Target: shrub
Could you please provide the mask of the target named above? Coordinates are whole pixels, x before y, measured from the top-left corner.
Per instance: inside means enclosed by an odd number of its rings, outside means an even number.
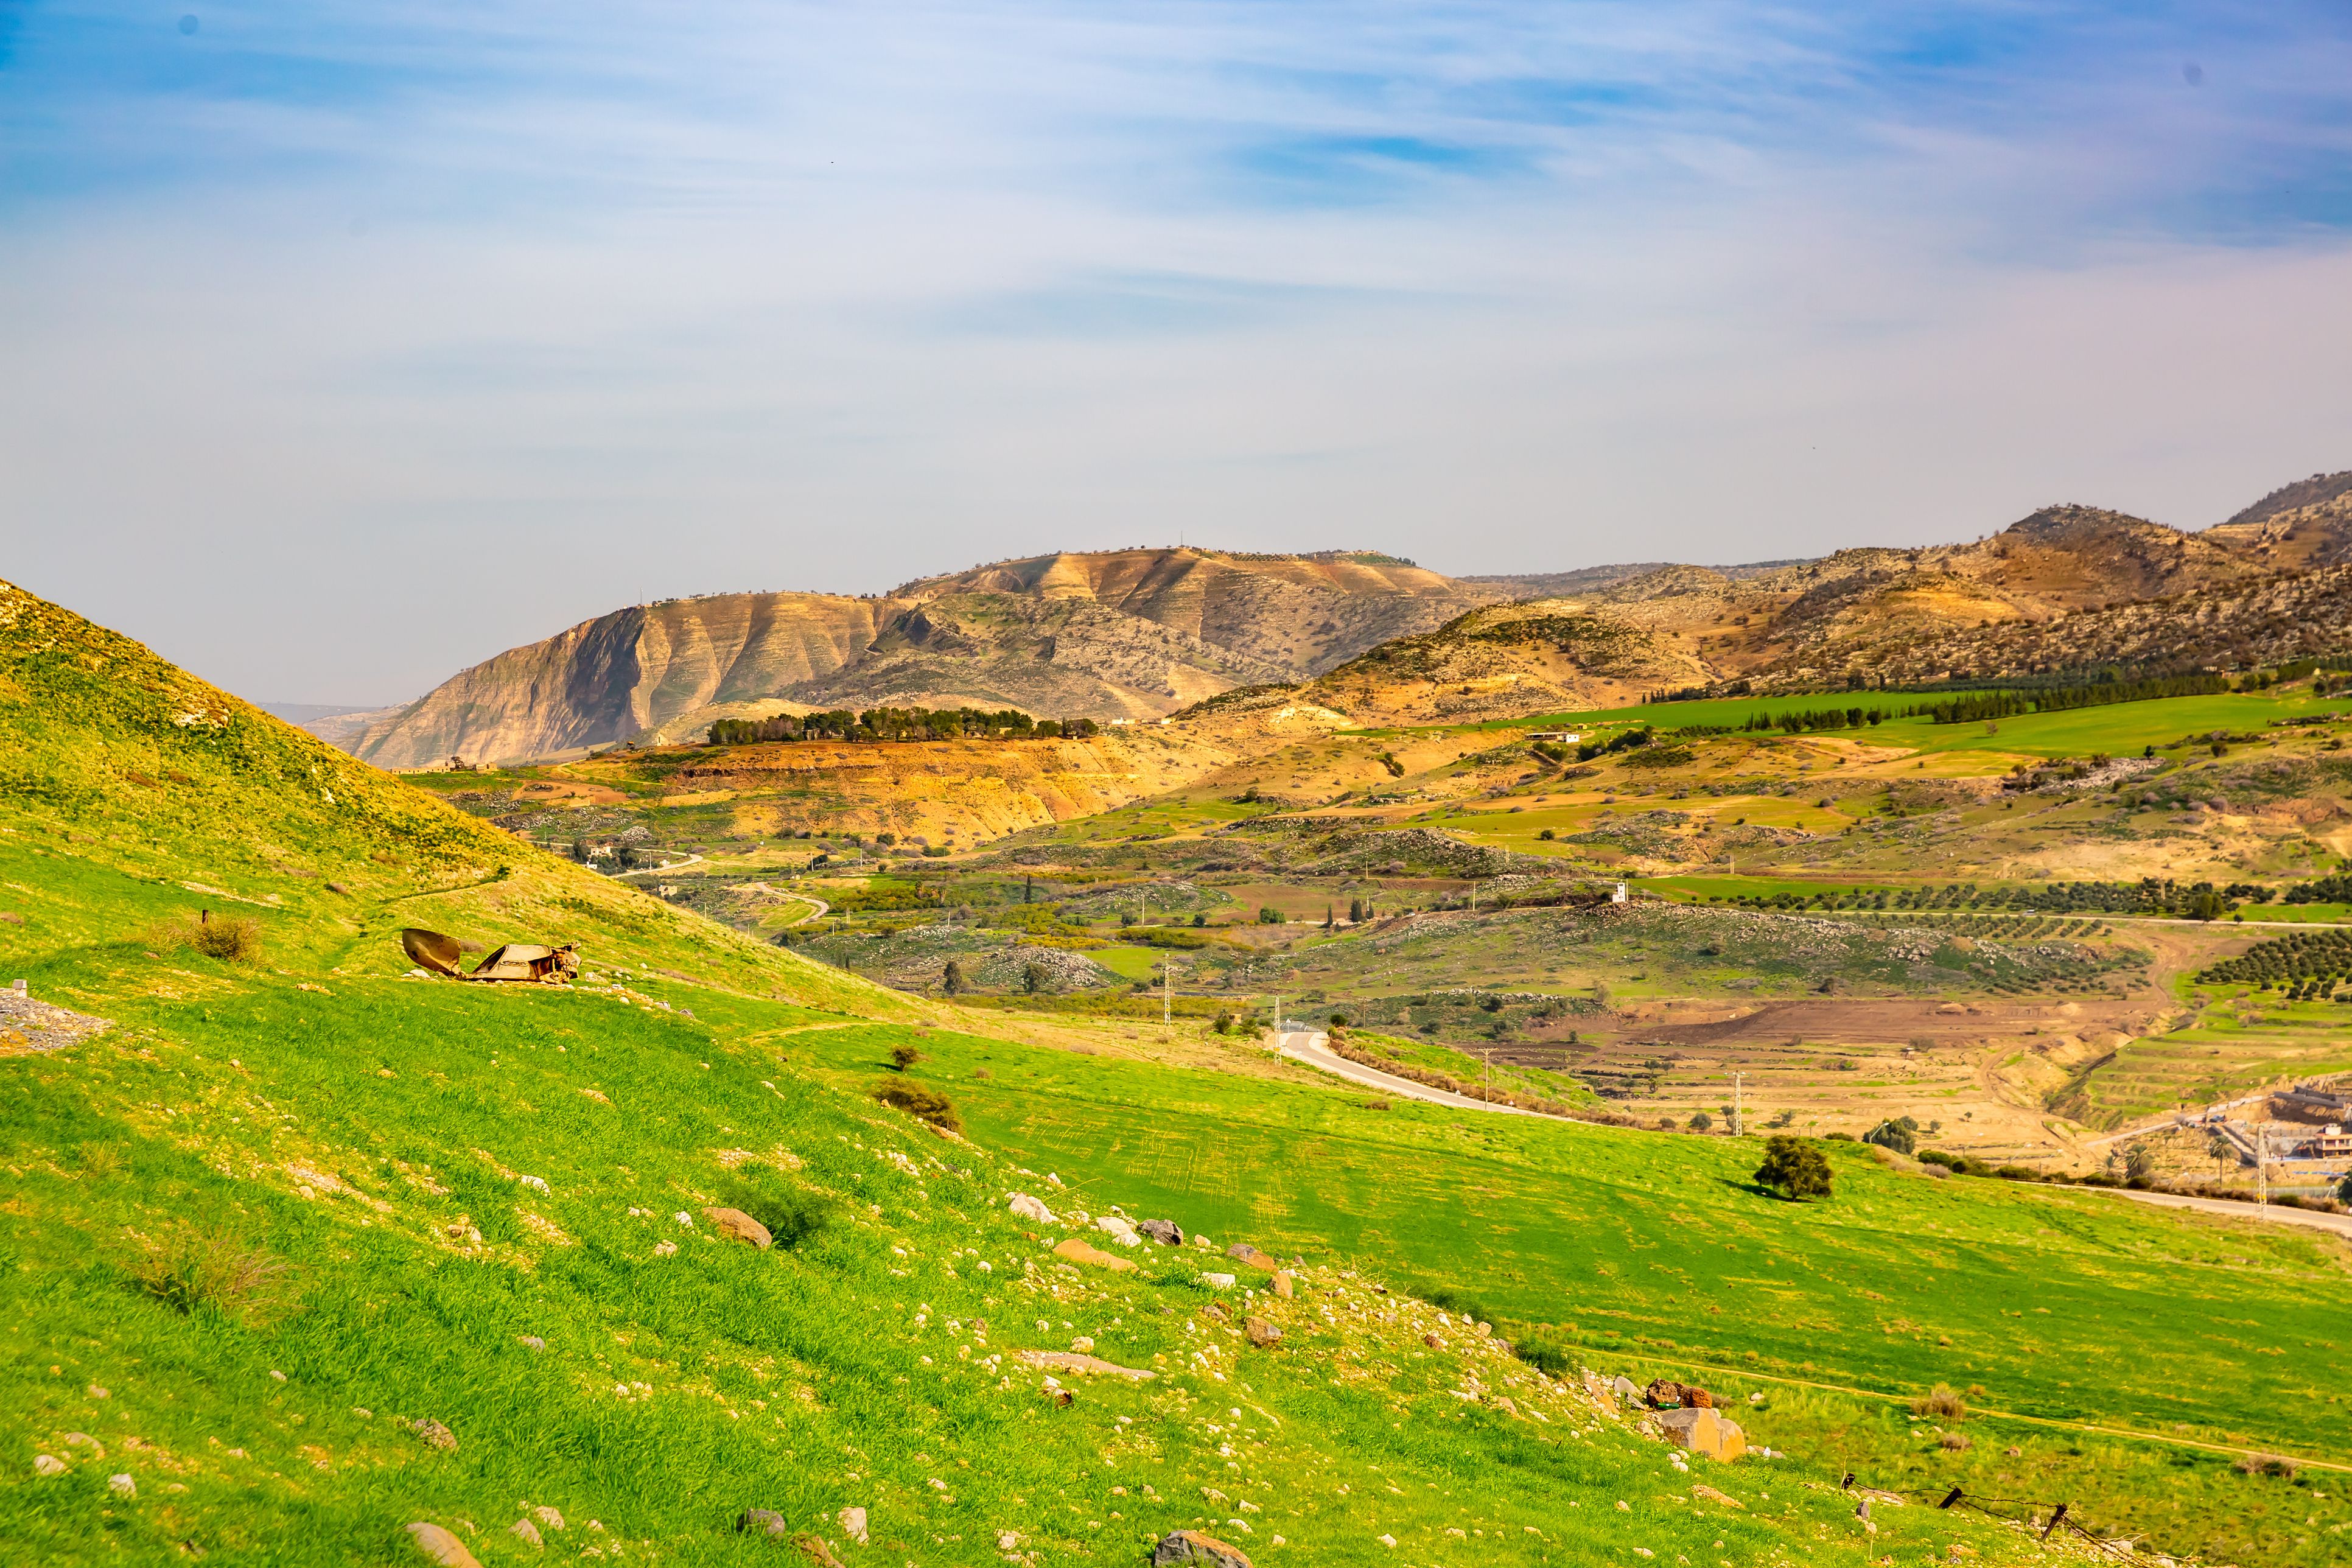
[[[798,1188],[767,1190],[742,1179],[722,1184],[719,1194],[723,1203],[751,1216],[769,1231],[773,1247],[791,1248],[825,1229],[832,1217],[832,1204],[824,1195]]]
[[[207,1310],[257,1327],[292,1305],[292,1273],[288,1265],[265,1250],[249,1246],[229,1231],[218,1229],[188,1229],[177,1233],[142,1260],[132,1276],[141,1292],[187,1317]]]
[[[1940,1435],[1939,1445],[1943,1449],[1952,1451],[1965,1451],[1972,1447],[1971,1439],[1964,1434],[1947,1431]]]
[[[922,1054],[911,1045],[902,1044],[891,1048],[890,1058],[895,1068],[902,1073],[922,1058]]]
[[[1885,1121],[1864,1135],[1864,1142],[1906,1156],[1915,1153],[1916,1147],[1916,1123],[1912,1118]]]
[[[1689,1120],[1688,1125],[1693,1131],[1710,1131],[1714,1121],[1706,1112],[1701,1111],[1693,1115]]]
[[[1522,1362],[1552,1377],[1566,1377],[1572,1364],[1570,1352],[1559,1345],[1541,1340],[1522,1340],[1512,1343],[1513,1353]]]
[[[943,1095],[919,1083],[900,1079],[885,1079],[872,1089],[872,1098],[881,1103],[950,1131],[961,1131],[961,1121],[950,1101]]]
[[[1260,906],[1256,915],[1256,922],[1263,924],[1277,924],[1286,923],[1286,918],[1280,910],[1270,906]]]
[[[194,920],[183,917],[161,922],[142,934],[144,943],[152,949],[190,948],[205,956],[227,962],[247,963],[258,961],[261,952],[261,931],[257,921],[247,917],[212,916],[209,911]]]
[[[2248,1476],[2271,1476],[2293,1480],[2299,1471],[2295,1461],[2276,1455],[2247,1454],[2236,1460],[2233,1468],[2240,1473]]]
[[[1909,1403],[1913,1415],[1955,1421],[1965,1419],[1967,1413],[1965,1404],[1960,1395],[1948,1385],[1939,1383],[1930,1392],[1916,1397]]]
[[[1832,1184],[1830,1165],[1819,1148],[1808,1140],[1780,1133],[1768,1139],[1765,1158],[1755,1173],[1756,1182],[1792,1200],[1831,1196]]]

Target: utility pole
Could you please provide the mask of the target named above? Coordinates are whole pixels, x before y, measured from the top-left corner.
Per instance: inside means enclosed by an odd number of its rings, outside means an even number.
[[[2266,1162],[2267,1149],[2267,1137],[2265,1125],[2258,1121],[2253,1124],[2258,1205],[2267,1205],[2268,1201],[2268,1189]]]
[[[1732,1121],[1732,1131],[1734,1136],[1744,1136],[1744,1101],[1743,1089],[1744,1073],[1736,1071],[1734,1075],[1735,1084],[1735,1101]]]
[[[1163,1034],[1171,1027],[1172,1002],[1172,983],[1173,961],[1171,957],[1163,961]]]

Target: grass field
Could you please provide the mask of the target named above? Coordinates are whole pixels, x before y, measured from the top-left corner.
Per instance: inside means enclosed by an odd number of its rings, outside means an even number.
[[[1261,1563],[1722,1563],[2053,1561],[2030,1536],[1958,1510],[1885,1508],[1866,1532],[1835,1480],[2000,1486],[2180,1551],[2295,1565],[2336,1561],[2348,1515],[2329,1474],[2241,1475],[2198,1441],[2340,1461],[2347,1252],[2335,1238],[2134,1210],[2095,1193],[1927,1179],[1835,1144],[1836,1197],[1791,1206],[1754,1188],[1755,1145],[1370,1101],[1199,1028],[1168,1063],[1043,1047],[1057,1020],[964,1012],[880,990],[539,852],[238,704],[127,644],[0,584],[0,963],[39,997],[112,1023],[79,1045],[0,1055],[1,1563],[419,1563],[404,1523],[443,1524],[489,1568],[562,1554],[702,1564],[783,1550],[732,1532],[741,1509],[771,1508],[848,1563],[1137,1562],[1162,1531],[1194,1525],[1243,1542]],[[1699,1494],[1662,1449],[1407,1291],[1459,1290],[1505,1324],[1613,1373],[1688,1369],[1748,1405],[1756,1436],[1797,1457],[1697,1472],[1737,1508]],[[414,923],[478,941],[576,941],[586,964],[578,986],[499,988],[408,977],[396,932]],[[1120,1274],[1055,1259],[1055,1227],[1006,1212],[1016,1188],[1069,1213],[1118,1205],[1213,1237],[1209,1254],[1145,1250]],[[1898,1405],[1940,1382],[1965,1392],[1974,1447],[1932,1446]],[[1152,1379],[1067,1378],[1069,1400],[1018,1355],[1084,1346]],[[971,1136],[953,1141],[873,1101],[877,1083],[943,1092]],[[1218,1256],[1234,1238],[1306,1258],[1297,1298]],[[715,1206],[757,1215],[782,1244],[765,1251],[719,1237]],[[190,924],[252,921],[242,957],[205,956]],[[561,1510],[541,1550],[508,1530],[540,1507]],[[872,1544],[854,1544],[836,1521],[850,1505],[871,1510]],[[1283,1330],[1267,1346],[1242,1334],[1243,1316]],[[1203,1283],[1204,1263],[1242,1276],[1231,1293]]]
[[[963,1105],[978,1136],[1035,1169],[1280,1245],[1457,1289],[1516,1321],[1546,1324],[1603,1362],[1724,1368],[1740,1390],[1821,1384],[1908,1398],[1943,1382],[2008,1415],[2352,1460],[2315,1408],[2338,1409],[2352,1355],[2341,1327],[2352,1307],[2352,1257],[2339,1241],[2246,1222],[2185,1226],[2095,1193],[1907,1175],[1882,1169],[1856,1145],[1837,1160],[1840,1198],[1818,1208],[1790,1210],[1749,1184],[1759,1142],[1641,1133],[1393,1103],[1367,1110],[1361,1093],[1238,1081],[939,1035],[926,1073]],[[2013,1464],[1984,1436],[1973,1458],[1922,1449],[1911,1426],[1873,1401],[1790,1404],[1780,1394],[1753,1424],[1775,1446],[1834,1440],[1861,1467],[1989,1481],[1999,1471],[2096,1504],[2118,1529],[2194,1532],[2202,1550],[2270,1563],[2334,1563],[2341,1535],[2295,1536],[2306,1500],[2324,1527],[2352,1518],[2333,1485],[2325,1503],[2231,1471],[2227,1456],[2103,1440],[2072,1426],[1992,1426],[2028,1452]],[[873,1052],[853,1035],[827,1035],[821,1047],[834,1070],[854,1078]]]

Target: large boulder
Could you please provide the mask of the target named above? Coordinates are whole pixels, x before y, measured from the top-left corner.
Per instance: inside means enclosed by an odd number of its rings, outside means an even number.
[[[1162,1245],[1181,1246],[1185,1241],[1184,1232],[1172,1221],[1159,1219],[1146,1219],[1137,1223],[1136,1229],[1142,1235]]]
[[[1653,1380],[1643,1392],[1643,1396],[1652,1408],[1666,1408],[1677,1406],[1696,1408],[1713,1408],[1717,1402],[1709,1392],[1701,1387],[1665,1378]]]
[[[1131,1248],[1140,1247],[1142,1239],[1134,1225],[1124,1217],[1117,1215],[1106,1215],[1097,1217],[1095,1223],[1097,1228],[1109,1235],[1122,1246]]]
[[[1135,1381],[1149,1381],[1157,1375],[1150,1370],[1128,1368],[1085,1352],[1024,1350],[1015,1352],[1015,1359],[1024,1364],[1042,1369],[1088,1375],[1107,1373]]]
[[[1276,1260],[1247,1242],[1231,1244],[1226,1250],[1226,1256],[1252,1268],[1270,1272],[1277,1271],[1281,1267]]]
[[[764,1226],[745,1212],[735,1207],[705,1207],[703,1213],[720,1235],[766,1249],[772,1246],[772,1234]]]
[[[1156,1543],[1150,1562],[1154,1568],[1170,1568],[1173,1565],[1201,1564],[1210,1568],[1254,1568],[1249,1558],[1239,1549],[1197,1531],[1182,1530],[1171,1532]]]
[[[1669,1440],[1683,1449],[1724,1462],[1734,1460],[1746,1451],[1744,1434],[1738,1425],[1706,1407],[1682,1407],[1658,1411],[1654,1417]]]

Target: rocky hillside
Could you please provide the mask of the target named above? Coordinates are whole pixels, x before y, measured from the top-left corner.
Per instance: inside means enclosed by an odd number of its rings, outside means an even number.
[[[1307,703],[1341,714],[1357,724],[1423,724],[1456,722],[1619,705],[1661,686],[1677,687],[1707,679],[1708,670],[1685,646],[1613,614],[1593,611],[1580,600],[1543,599],[1473,610],[1436,630],[1388,642],[1307,683],[1235,691],[1202,706],[1201,717],[1224,716]]]
[[[1502,594],[1496,588],[1458,583],[1391,557],[1361,552],[1265,556],[1187,550],[1134,550],[1012,561],[912,583],[874,599],[809,594],[721,595],[630,607],[478,665],[366,730],[352,745],[361,757],[389,768],[428,766],[452,755],[494,763],[575,752],[656,731],[671,733],[763,701],[775,708],[889,705],[1016,707],[1045,716],[1150,719],[1236,686],[1314,675],[1386,640],[1432,628]]]

